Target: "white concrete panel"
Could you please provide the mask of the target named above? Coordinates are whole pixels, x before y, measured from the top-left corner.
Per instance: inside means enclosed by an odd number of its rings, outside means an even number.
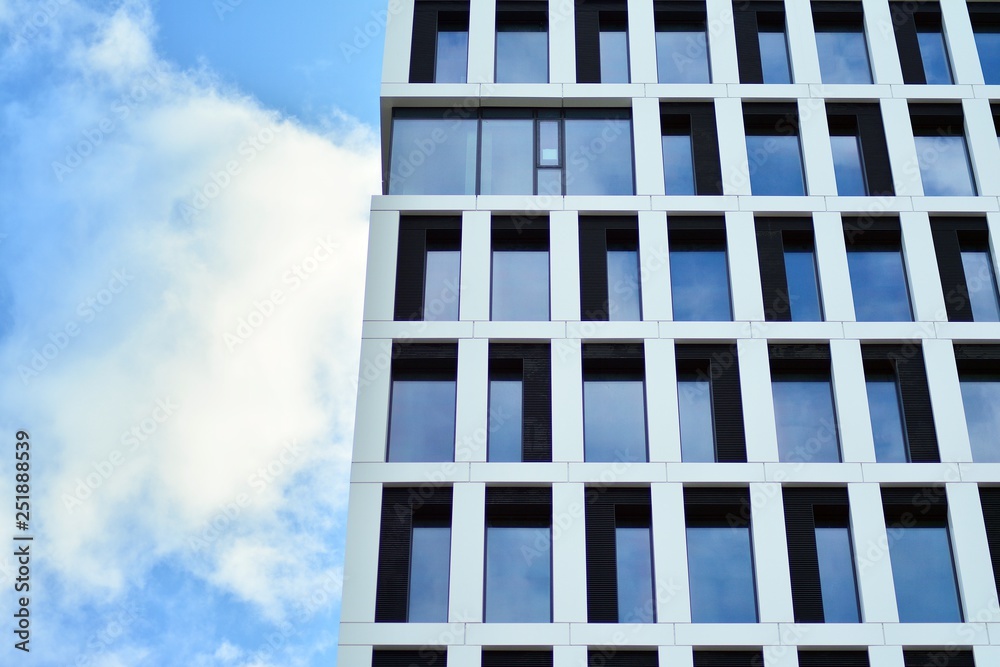
[[[793,647],[781,645],[763,646],[764,667],[798,667],[798,655],[796,649]]]
[[[449,607],[449,619],[453,622],[481,622],[483,615],[483,589],[485,558],[485,484],[478,483],[456,484],[453,493],[453,507]]]
[[[683,488],[681,484],[671,483],[651,484],[653,553],[654,557],[654,574],[656,589],[657,623],[689,623],[691,619],[690,594],[684,512]]]
[[[567,84],[576,82],[575,9],[573,0],[549,0],[549,81],[553,83],[562,83]]]
[[[482,339],[466,339],[459,341],[459,354],[457,384],[455,461],[487,461],[489,362],[489,341]]]
[[[392,342],[387,340],[363,340],[361,347],[360,372],[357,401],[354,439],[353,462],[385,461],[388,428],[389,403],[391,380]]]
[[[667,463],[667,481],[704,484],[719,483],[738,483],[761,482],[765,481],[765,464],[761,463]]]
[[[750,647],[777,644],[779,639],[778,632],[778,627],[777,623],[745,624],[735,623],[729,624],[699,623],[678,624],[675,629],[676,641],[678,645],[730,647]]]
[[[761,623],[780,622],[790,622],[794,620],[783,507],[781,484],[756,483],[750,485],[754,561],[756,576],[759,616]]]
[[[986,196],[995,196],[1000,194],[1000,148],[997,141],[997,131],[993,121],[992,111],[988,100],[978,99],[964,99],[963,104],[967,140],[970,153],[970,158],[979,194]]]
[[[642,311],[644,320],[672,320],[672,304],[670,280],[669,253],[667,238],[667,216],[661,211],[644,211],[639,213],[638,221],[640,254],[640,272]]]
[[[902,231],[902,249],[915,319],[922,321],[947,321],[947,313],[941,288],[941,283],[934,246],[929,217],[925,212],[900,213],[900,223]]]
[[[520,463],[476,463],[471,465],[469,476],[470,481],[508,484],[513,482],[528,483],[551,483],[568,481],[568,463]]]
[[[370,218],[364,308],[364,320],[392,321],[394,312],[396,264],[399,227],[399,212],[372,212]]]
[[[583,401],[582,348],[581,341],[576,339],[553,341],[552,346],[553,452],[553,461],[560,462],[583,461]]]
[[[613,624],[598,624],[575,624],[571,626],[571,643],[576,644],[586,644],[596,651],[606,646],[608,654],[619,649],[645,648],[662,644],[671,644],[675,641],[673,625],[645,623]]]
[[[749,168],[746,147],[746,139],[742,111],[742,101],[737,98],[720,98],[715,100],[717,125],[719,136],[720,158],[723,186],[723,193],[727,195],[751,195],[750,188]]]
[[[474,334],[474,327],[472,322],[452,321],[448,322],[415,320],[413,321],[373,321],[365,322],[362,326],[362,338],[369,339],[421,340],[452,341],[463,338],[472,338]]]
[[[882,464],[862,464],[863,473],[865,482],[874,482],[884,484],[928,484],[954,482],[959,480],[961,471],[959,464],[953,463],[943,463],[939,464],[925,463],[917,465],[906,463],[884,463]]]
[[[952,71],[956,82],[962,84],[982,84],[984,80],[970,18],[966,7],[966,3],[962,0],[941,0],[940,4],[942,15],[942,25],[952,65]]]
[[[374,622],[377,579],[377,557],[372,556],[378,552],[382,489],[381,484],[351,484],[350,490],[346,534],[347,544],[351,545],[345,552],[343,595],[341,610],[341,622]]]
[[[385,46],[383,55],[382,78],[383,83],[408,83],[409,75],[414,7],[412,2],[389,2],[385,31]],[[366,44],[358,37],[358,42],[350,45],[355,49],[359,49],[360,53],[349,52],[344,54],[349,60],[364,57],[364,51],[378,46],[382,41],[370,38]],[[367,37],[363,26],[360,26],[362,36]]]
[[[956,571],[965,620],[973,623],[1000,622],[1000,605],[997,595],[978,485],[971,483],[953,483],[947,485],[949,524]]]
[[[444,647],[452,643],[462,644],[465,637],[465,627],[460,623],[413,623],[342,623],[340,639],[342,643],[349,644],[375,645],[381,648],[395,647],[402,648],[425,647]]]
[[[460,319],[465,320],[490,320],[491,252],[491,214],[485,211],[470,211],[463,214],[461,260],[460,293]]]
[[[862,483],[848,484],[852,535],[855,552],[856,570],[863,621],[867,623],[896,623],[898,619],[891,565],[888,549],[888,537],[882,510],[881,492],[878,484]]]
[[[549,217],[550,233],[550,255],[551,317],[553,321],[566,320],[579,320],[581,299],[580,290],[579,240],[578,215],[576,211],[553,211]]]
[[[635,163],[636,191],[637,195],[665,195],[662,143],[658,138],[661,136],[660,100],[653,98],[642,98],[633,100],[633,131],[636,138],[634,159]]]
[[[881,103],[884,126],[896,196],[920,196],[924,194],[907,102],[905,99],[888,99],[882,98]]]
[[[553,533],[552,560],[553,620],[557,623],[587,622],[586,550],[585,493],[584,485],[579,483],[565,483],[552,486]]]
[[[747,322],[673,321],[660,322],[660,337],[689,341],[702,340],[706,342],[727,341],[752,337],[752,325],[755,323]]]
[[[946,340],[924,340],[923,349],[931,401],[941,458],[942,462],[969,462],[973,460],[961,392],[959,376],[952,343]]]
[[[556,624],[528,623],[484,623],[467,625],[466,634],[469,643],[493,647],[512,647],[565,645],[569,643],[569,624],[562,623]]]
[[[931,623],[901,623],[897,624],[885,624],[884,629],[887,644],[904,646],[906,648],[936,648],[953,646],[958,642],[966,646],[989,643],[987,624]]]
[[[778,483],[815,484],[842,484],[846,482],[858,482],[865,481],[861,463],[809,463],[797,462],[795,463],[765,463],[765,481]]]
[[[449,667],[481,667],[481,661],[482,647],[473,645],[453,645],[448,646],[447,655],[447,663]],[[366,667],[370,662],[363,665],[359,665],[359,667]],[[353,663],[345,663],[349,665]]]
[[[475,83],[490,83],[494,82],[495,62],[496,4],[496,0],[478,0],[470,4],[469,49],[469,81]]]
[[[878,84],[901,84],[903,80],[894,33],[892,19],[887,0],[862,0],[865,28],[874,81]]]
[[[975,646],[973,650],[974,661],[976,665],[1000,665],[1000,646]]]
[[[619,461],[612,463],[569,463],[569,480],[573,482],[580,482],[598,484],[647,484],[653,482],[666,482],[666,468],[664,463],[640,463]]]
[[[854,340],[830,341],[832,365],[832,376],[842,453],[842,460],[846,462],[875,462],[875,452],[860,341]]]
[[[706,0],[706,6],[708,33],[709,59],[711,70],[712,83],[735,84],[739,82],[739,73],[737,57],[733,13],[733,6],[730,0]]]
[[[645,340],[647,422],[649,457],[651,462],[670,461],[678,463],[681,459],[675,352],[674,342],[670,340]]]
[[[652,0],[628,0],[627,6],[628,16],[628,32],[631,78],[631,82],[642,83],[657,83],[657,75],[654,14]]]
[[[821,624],[790,624],[781,626],[782,641],[787,644],[812,647],[878,645],[884,643],[882,628],[881,624],[874,623],[848,624],[825,623]]]
[[[837,195],[837,186],[829,130],[824,100],[820,98],[799,99],[800,136],[807,189],[809,195]],[[804,8],[809,6],[803,3]],[[789,7],[793,6],[790,2]]]
[[[822,82],[818,55],[815,40],[814,24],[812,18],[811,3],[799,2],[787,2],[785,6],[785,15],[789,56],[792,72],[792,80],[797,84],[817,84]]]
[[[761,289],[760,269],[757,253],[755,225],[753,215],[748,213],[731,212],[726,214],[727,253],[734,315],[734,320],[753,320],[760,321],[764,319],[764,313]]]
[[[356,461],[352,464],[350,481],[360,483],[404,483],[409,484],[466,482],[470,477],[470,467],[468,463],[443,462],[433,463],[392,463],[360,462]]]
[[[661,646],[659,649],[659,663],[665,667],[693,667],[693,652],[691,646]]]
[[[829,321],[855,321],[855,313],[841,215],[836,213],[815,213],[813,217],[818,276],[821,288],[825,319]]]
[[[553,646],[553,667],[584,667],[587,665],[588,651],[588,646]]]
[[[351,665],[366,666],[371,665],[372,661],[373,648],[369,645],[365,646],[355,646],[342,644],[339,648],[337,654],[339,663],[343,665]]]
[[[477,321],[474,330],[475,337],[479,338],[502,339],[513,341],[523,340],[530,341],[560,338],[565,337],[566,326],[564,322],[556,322],[534,321],[527,322],[509,321]]]
[[[903,652],[901,646],[871,646],[869,649],[869,657],[872,667],[904,667]]]
[[[779,461],[767,341],[758,339],[737,341],[738,355],[748,462],[774,462]]]

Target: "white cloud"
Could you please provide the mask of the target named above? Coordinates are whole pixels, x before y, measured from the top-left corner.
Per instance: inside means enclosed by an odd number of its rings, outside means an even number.
[[[369,198],[379,187],[379,153],[370,129],[342,117],[331,119],[330,131],[321,135],[215,86],[210,76],[178,72],[156,58],[150,45],[152,22],[146,5],[130,2],[110,16],[90,13],[71,0],[62,1],[44,30],[74,33],[33,100],[1,108],[12,139],[0,157],[0,233],[10,234],[0,247],[0,312],[7,293],[12,326],[0,315],[0,364],[21,370],[0,379],[0,428],[7,434],[27,425],[37,446],[35,501],[48,566],[67,584],[66,607],[127,592],[158,563],[169,562],[277,620],[285,617],[310,591],[340,577],[331,537],[338,534],[337,511],[345,503]],[[0,16],[16,26],[27,20],[23,4],[2,2]],[[239,658],[227,642],[215,654],[221,662]],[[80,73],[86,85],[74,82],[66,73]],[[10,497],[6,477],[0,495]]]

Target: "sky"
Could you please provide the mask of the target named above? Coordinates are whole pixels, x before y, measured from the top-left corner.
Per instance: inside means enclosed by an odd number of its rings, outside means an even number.
[[[380,189],[377,117],[385,0],[0,0],[0,444],[0,506],[7,507],[8,529],[0,529],[0,657],[2,665],[248,667],[335,665],[346,504],[370,196]],[[27,531],[14,527],[15,454],[19,431],[26,431],[30,455],[30,514]],[[18,593],[14,536],[31,536],[29,591]],[[28,596],[30,653],[15,648],[14,615]]]

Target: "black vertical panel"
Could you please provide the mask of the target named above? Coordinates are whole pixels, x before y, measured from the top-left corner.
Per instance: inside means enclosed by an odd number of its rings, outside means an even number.
[[[447,652],[443,649],[430,649],[424,648],[417,650],[385,650],[377,649],[373,652],[372,667],[447,667]]]
[[[862,357],[867,362],[888,362],[896,377],[901,397],[907,441],[911,462],[918,463],[922,462],[933,463],[940,462],[940,458],[922,350],[916,343],[905,345],[862,345]]]
[[[553,667],[553,655],[551,651],[484,651],[482,653],[482,667]]]
[[[738,64],[741,83],[763,83],[763,78],[755,4],[738,0],[733,5]]]
[[[585,511],[588,623],[616,623],[620,621],[617,600],[616,515],[618,509],[639,510],[648,514],[651,504],[650,489],[604,488],[592,488],[587,490],[587,500]]]
[[[735,344],[710,345],[677,345],[675,351],[678,367],[693,364],[707,374],[710,381],[715,433],[716,455],[717,462],[746,462],[747,458],[741,389],[737,348]]]
[[[551,352],[549,343],[543,344],[490,344],[489,356],[491,367],[495,364],[510,361],[520,362],[523,395],[522,414],[522,460],[526,462],[551,462]]]
[[[438,7],[435,3],[417,1],[414,8],[413,31],[409,79],[410,83],[433,83],[435,75]]]
[[[975,667],[972,650],[959,650],[955,648],[948,649],[926,650],[904,650],[904,667]]]
[[[764,667],[763,655],[761,651],[701,651],[695,650],[693,656],[693,667]]]
[[[867,651],[853,651],[837,650],[827,651],[799,650],[798,657],[799,667],[869,667],[870,663]]]
[[[756,236],[759,264],[761,276],[764,312],[766,321],[791,321],[790,299],[787,284],[782,233],[780,229],[776,229],[765,219],[756,219]]]
[[[980,495],[989,548],[996,589],[1000,595],[1000,487],[980,487]]]
[[[795,488],[783,488],[783,498],[786,532],[795,621],[802,623],[821,623],[825,621],[822,600],[822,595],[815,532],[817,514],[828,518],[833,515],[847,523],[848,498],[846,489],[828,488],[817,489]]]
[[[723,195],[721,168],[715,107],[713,103],[698,103],[690,105],[691,131],[696,195]]]
[[[869,195],[874,196],[886,195],[890,196],[894,194],[894,188],[892,174],[880,105],[876,104],[858,105],[858,128]]]
[[[414,517],[426,516],[450,521],[453,490],[449,487],[395,488],[384,487],[383,492],[381,514],[375,617],[375,622],[406,622],[408,609],[409,577],[412,526]]]
[[[601,79],[600,62],[600,13],[598,4],[584,0],[575,0],[576,63],[577,83],[599,83]]]
[[[658,667],[658,651],[643,651],[623,650],[616,647],[605,649],[591,649],[588,653],[588,667]]]
[[[609,293],[607,265],[608,235],[609,230],[620,230],[637,234],[638,228],[637,218],[632,217],[581,217],[579,222],[580,250],[581,310],[583,321],[609,321]]]
[[[892,22],[904,83],[911,84],[926,84],[925,73],[919,47],[914,17],[915,3],[909,2],[889,2]]]

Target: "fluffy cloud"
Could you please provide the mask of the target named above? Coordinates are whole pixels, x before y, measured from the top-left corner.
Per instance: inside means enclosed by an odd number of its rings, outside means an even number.
[[[146,581],[164,568],[197,582],[200,590],[245,606],[275,627],[301,616],[303,603],[317,590],[328,591],[320,607],[336,598],[340,556],[336,553],[349,459],[369,198],[379,187],[379,149],[368,128],[339,116],[320,134],[219,86],[206,72],[179,72],[155,55],[149,39],[155,27],[145,4],[129,1],[112,13],[100,13],[70,0],[50,0],[45,20],[25,2],[0,1],[0,24],[12,37],[0,53],[4,150],[0,158],[0,363],[10,371],[0,378],[0,430],[30,429],[33,441],[35,526],[51,617],[37,621],[54,634],[74,609],[140,597]],[[255,647],[234,647],[219,636],[203,649],[214,664],[230,663]],[[98,650],[101,664],[124,664],[147,649],[137,646],[120,653]],[[12,495],[10,474],[2,474],[0,498]],[[85,646],[70,646],[59,659],[80,654]]]

